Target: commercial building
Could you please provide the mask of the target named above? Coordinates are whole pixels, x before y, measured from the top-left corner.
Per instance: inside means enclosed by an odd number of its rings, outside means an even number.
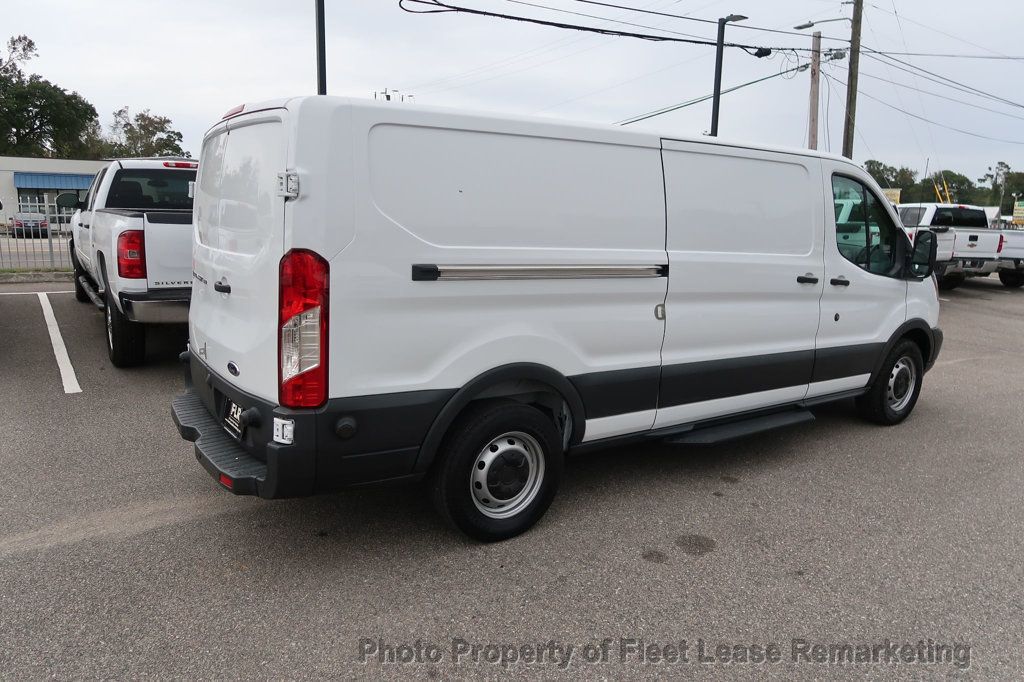
[[[94,176],[108,162],[97,160],[78,160],[0,156],[0,201],[3,205],[0,215],[0,225],[11,224],[14,214],[20,212],[45,214],[53,227],[68,222],[68,213],[58,209],[55,203],[56,195],[68,191],[78,191],[83,197]]]

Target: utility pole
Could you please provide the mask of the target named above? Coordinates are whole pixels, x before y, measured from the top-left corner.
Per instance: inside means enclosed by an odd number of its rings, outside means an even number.
[[[810,80],[809,117],[808,148],[814,150],[818,149],[818,123],[821,53],[821,31],[814,31],[812,38],[812,59],[810,69]]]
[[[748,18],[743,15],[731,15],[718,19],[718,28],[716,48],[716,60],[714,78],[714,84],[712,106],[712,118],[710,132],[710,136],[718,136],[718,129],[719,115],[721,92],[721,85],[723,61],[725,27],[728,22],[741,21]]]
[[[847,90],[846,113],[844,128],[843,147],[843,156],[853,159],[853,146],[855,127],[861,35],[864,0],[853,0],[854,7],[852,20],[850,62]]]
[[[318,95],[327,95],[326,77],[325,38],[324,0],[315,0],[316,28],[317,73],[318,91]]]

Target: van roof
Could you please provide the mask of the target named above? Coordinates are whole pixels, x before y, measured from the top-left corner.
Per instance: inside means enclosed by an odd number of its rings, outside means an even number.
[[[548,117],[534,116],[488,111],[477,111],[401,102],[393,102],[347,97],[323,96],[300,96],[244,104],[229,111],[221,121],[256,111],[277,108],[295,109],[313,103],[341,108],[347,107],[383,111],[394,114],[397,109],[407,114],[420,112],[426,115],[448,114],[469,120],[514,123],[545,127],[555,135],[561,130],[576,137],[591,137],[640,146],[660,148],[662,139],[730,147],[734,147],[800,155],[834,160],[859,168],[851,160],[839,155],[807,149],[764,144],[734,139],[675,134],[664,131],[628,128],[621,126]],[[218,126],[219,122],[208,130],[207,134]]]

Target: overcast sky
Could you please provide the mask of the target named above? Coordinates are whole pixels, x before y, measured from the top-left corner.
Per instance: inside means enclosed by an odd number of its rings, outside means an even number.
[[[609,123],[712,92],[714,48],[603,36],[454,13],[414,15],[402,11],[395,0],[327,0],[328,93],[372,98],[374,91],[392,87],[414,95],[418,103],[559,117]],[[123,105],[169,116],[183,133],[186,148],[197,155],[204,131],[237,103],[315,92],[313,0],[175,0],[99,0],[10,2],[1,12],[3,36],[26,33],[37,42],[39,56],[26,67],[92,101],[106,126],[114,110]],[[926,164],[962,170],[975,180],[998,160],[1024,171],[1024,145],[984,140],[923,123],[867,98],[866,94],[936,122],[994,138],[1024,142],[1024,110],[963,93],[863,58],[855,160],[874,158],[923,170]],[[863,43],[879,51],[1024,55],[1024,2],[1003,0],[867,0]],[[791,79],[776,78],[723,97],[720,134],[735,139],[790,146],[806,145],[809,74],[803,71]],[[607,0],[619,4],[713,19],[732,13],[748,15],[748,25],[786,29],[807,21],[850,16],[850,6],[831,0]],[[1024,62],[900,57],[932,72],[1017,102],[1024,102]],[[714,37],[715,26],[561,0],[527,0],[532,3],[710,38]],[[783,53],[763,60],[734,49],[725,51],[724,87],[779,72],[793,62]],[[700,135],[709,128],[710,101],[635,125],[678,135]],[[845,88],[823,82],[820,147],[840,151]],[[449,0],[457,4],[555,20],[649,32],[645,29],[553,12],[504,0]],[[729,26],[727,40],[772,47],[810,47],[810,36],[770,34]],[[897,87],[872,77],[894,80],[1010,114],[995,113]],[[820,25],[826,36],[849,38],[848,20]],[[825,68],[825,72],[845,82],[847,60]]]

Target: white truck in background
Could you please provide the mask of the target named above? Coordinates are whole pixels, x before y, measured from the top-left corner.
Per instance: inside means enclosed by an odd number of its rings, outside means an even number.
[[[1002,229],[1003,245],[997,265],[999,278],[1003,285],[1012,288],[1018,288],[1024,285],[1024,229]]]
[[[981,207],[958,204],[915,203],[897,205],[901,221],[911,237],[918,230],[924,228],[936,234],[938,244],[935,271],[941,289],[952,289],[963,283],[967,277],[986,276],[996,269],[1004,243],[1001,230],[990,228],[985,210]]]
[[[105,314],[108,354],[114,366],[123,367],[140,364],[145,356],[145,324],[187,324],[191,291],[192,233],[192,204],[190,184],[195,180],[198,164],[195,160],[175,158],[115,160],[96,174],[84,201],[74,192],[58,195],[58,206],[76,209],[71,219],[72,239],[69,245],[74,272],[76,298],[80,301],[92,300]]]

